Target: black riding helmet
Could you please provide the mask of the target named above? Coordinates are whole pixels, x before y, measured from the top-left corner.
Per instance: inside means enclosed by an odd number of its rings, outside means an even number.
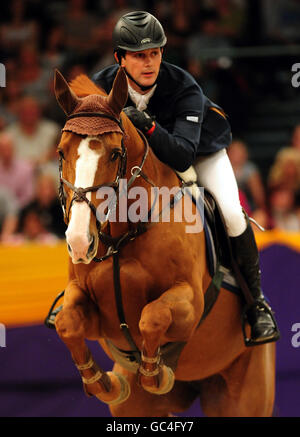
[[[162,47],[166,44],[167,40],[162,26],[158,20],[154,16],[147,12],[143,11],[134,11],[136,12],[131,12],[124,15],[118,20],[113,32],[113,43],[114,51],[124,50],[127,51],[137,51],[155,48]]]
[[[140,51],[153,48],[160,48],[166,45],[167,40],[162,26],[158,20],[154,16],[147,12],[143,11],[135,11],[123,15],[118,21],[113,32],[113,42],[114,52],[116,52],[119,64],[121,64],[121,57],[125,55],[126,51]],[[143,91],[152,88],[154,84],[150,86],[143,86],[136,81],[125,68],[126,75],[139,86]]]

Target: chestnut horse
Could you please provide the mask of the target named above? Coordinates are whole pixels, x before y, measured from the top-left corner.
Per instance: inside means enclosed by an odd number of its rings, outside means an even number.
[[[79,76],[69,85],[57,70],[55,76],[55,92],[58,102],[68,116],[59,145],[61,180],[60,194],[67,224],[66,239],[69,255],[69,277],[64,296],[63,308],[56,317],[55,325],[58,334],[69,350],[82,379],[85,392],[108,404],[113,416],[149,416],[164,417],[185,411],[198,396],[206,416],[271,416],[273,411],[275,378],[275,347],[273,343],[252,347],[245,347],[241,326],[241,299],[236,295],[221,288],[217,301],[202,321],[205,310],[205,295],[212,279],[207,264],[204,232],[187,232],[186,227],[190,218],[178,220],[179,202],[170,204],[170,221],[159,220],[155,223],[121,220],[115,202],[108,203],[101,220],[97,212],[104,200],[97,193],[100,188],[109,188],[120,196],[120,179],[127,180],[128,186],[143,188],[148,195],[147,212],[154,209],[161,215],[161,202],[154,203],[150,195],[151,187],[182,187],[182,182],[171,168],[160,162],[149,147],[146,139],[135,128],[122,110],[127,100],[127,78],[121,67],[108,96],[84,75]],[[111,372],[105,372],[95,362],[86,344],[85,339],[98,341],[106,353],[115,363]],[[111,221],[111,215],[115,210],[117,219]],[[133,199],[128,199],[127,209],[133,204]],[[193,214],[199,214],[192,202]]]

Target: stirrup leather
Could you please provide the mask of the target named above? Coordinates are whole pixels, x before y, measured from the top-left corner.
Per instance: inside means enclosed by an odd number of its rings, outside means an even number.
[[[44,321],[44,323],[47,327],[51,329],[55,329],[55,318],[58,312],[62,309],[62,305],[61,305],[54,310],[54,308],[59,299],[60,299],[64,296],[65,290],[64,290],[58,294],[50,308],[50,309]]]

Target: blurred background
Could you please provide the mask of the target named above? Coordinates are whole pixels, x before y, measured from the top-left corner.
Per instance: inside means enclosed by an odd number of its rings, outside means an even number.
[[[58,178],[58,165],[56,149],[65,117],[56,102],[53,92],[53,72],[56,67],[70,80],[80,73],[92,74],[113,63],[111,36],[115,23],[121,15],[132,10],[147,10],[160,20],[166,31],[168,42],[164,52],[164,59],[189,71],[202,87],[205,94],[224,109],[232,126],[233,140],[228,152],[239,184],[241,202],[247,212],[265,228],[266,232],[255,229],[261,257],[264,290],[277,314],[282,337],[278,344],[276,416],[300,416],[297,397],[300,386],[300,352],[297,341],[292,342],[296,324],[300,319],[297,309],[300,303],[298,294],[300,251],[300,92],[296,78],[297,64],[300,60],[300,0],[54,0],[45,2],[40,0],[12,0],[1,6],[0,27],[0,61],[6,68],[6,86],[0,89],[0,322],[6,326],[6,347],[0,346],[0,416],[33,416],[106,415],[108,410],[97,401],[85,399],[78,376],[64,347],[57,341],[56,334],[41,326],[54,297],[66,285],[67,255],[64,243],[65,227],[57,194]],[[197,403],[187,414],[202,415]],[[112,366],[105,357],[99,356],[103,366]]]

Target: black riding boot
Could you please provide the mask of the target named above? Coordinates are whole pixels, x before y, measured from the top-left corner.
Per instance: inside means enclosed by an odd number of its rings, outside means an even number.
[[[280,336],[278,328],[271,309],[265,300],[261,287],[259,261],[259,255],[253,231],[247,215],[247,228],[239,237],[230,237],[234,258],[236,262],[253,298],[254,302],[245,308],[245,316],[251,328],[251,339],[245,339],[247,346],[257,345],[278,340]]]

